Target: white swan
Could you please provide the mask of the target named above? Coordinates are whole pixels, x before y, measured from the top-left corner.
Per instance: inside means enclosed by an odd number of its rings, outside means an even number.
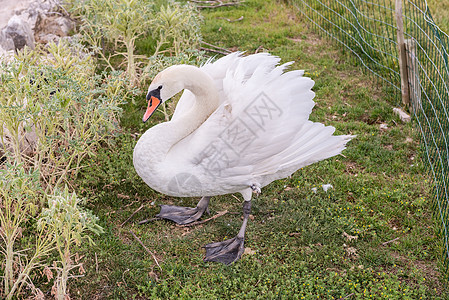
[[[245,56],[240,53],[234,53],[199,68],[187,65],[171,66],[157,75],[149,87],[147,96],[148,108],[143,118],[144,123],[161,103],[184,90],[171,121],[159,124],[151,128],[142,135],[134,149],[133,162],[138,175],[152,188],[167,195],[181,197],[203,196],[196,208],[190,208],[162,205],[159,216],[184,225],[199,219],[207,207],[211,196],[240,192],[244,199],[244,220],[238,235],[231,240],[206,245],[206,261],[217,261],[227,264],[239,259],[244,249],[244,236],[249,214],[252,192],[260,192],[261,188],[275,180],[287,177],[302,167],[341,153],[352,136],[332,136],[335,128],[307,120],[314,105],[312,87],[315,83],[309,78],[303,77],[303,71],[282,72],[288,64],[277,66],[280,58],[264,53]]]

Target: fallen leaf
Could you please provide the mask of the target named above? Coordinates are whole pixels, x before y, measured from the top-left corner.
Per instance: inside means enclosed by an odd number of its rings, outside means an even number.
[[[150,273],[149,271],[149,275],[150,277],[155,279],[157,283],[159,280],[158,276],[155,272],[151,271]]]
[[[353,257],[357,258],[358,257],[357,250],[357,249],[353,247],[349,247],[345,249],[348,257]]]
[[[346,240],[350,241],[359,239],[358,238],[358,236],[354,236],[350,235],[345,232],[343,232],[342,235]]]
[[[255,251],[248,247],[246,247],[244,251],[243,255],[252,255],[256,254],[256,251]]]

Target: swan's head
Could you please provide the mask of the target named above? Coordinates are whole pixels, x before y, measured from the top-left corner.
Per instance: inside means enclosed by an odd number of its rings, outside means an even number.
[[[185,71],[191,68],[195,68],[197,67],[183,65],[179,65],[170,67],[159,73],[153,80],[148,89],[148,92],[146,98],[148,102],[148,107],[145,114],[144,113],[143,122],[146,122],[150,117],[156,110],[160,104],[168,100],[186,87],[186,76]]]

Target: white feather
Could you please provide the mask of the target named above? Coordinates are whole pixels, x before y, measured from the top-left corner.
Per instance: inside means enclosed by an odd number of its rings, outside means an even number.
[[[139,175],[153,188],[163,193],[175,196],[210,196],[238,192],[247,194],[252,185],[263,187],[275,180],[286,177],[305,166],[341,153],[352,136],[333,136],[335,128],[307,120],[314,105],[313,80],[303,76],[303,71],[283,72],[290,63],[277,66],[280,58],[264,53],[244,56],[240,53],[233,53],[212,63],[208,63],[196,70],[184,66],[172,67],[156,80],[156,85],[163,84],[166,77],[177,76],[186,81],[186,85],[196,84],[202,95],[196,95],[189,90],[185,90],[177,106],[171,121],[153,127],[143,135],[136,146],[134,154],[134,164]],[[189,178],[190,182],[177,189],[172,186],[174,181],[177,185],[184,177]],[[203,109],[201,105],[207,101],[216,102],[215,107]],[[192,107],[198,107],[197,111],[192,111]]]

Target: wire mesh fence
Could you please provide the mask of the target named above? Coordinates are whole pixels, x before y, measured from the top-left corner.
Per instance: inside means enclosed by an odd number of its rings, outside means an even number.
[[[386,83],[387,89],[391,90],[399,102],[405,90],[410,112],[414,118],[414,123],[421,133],[421,142],[427,169],[431,178],[434,189],[433,213],[438,224],[444,250],[443,264],[447,274],[449,265],[449,234],[447,226],[449,222],[449,180],[449,67],[448,46],[449,38],[434,22],[425,0],[379,0],[375,1],[359,0],[292,0],[293,5],[297,7],[302,14],[323,33],[331,37],[346,50],[354,54],[357,61],[382,82]],[[399,49],[403,46],[405,50],[402,60]],[[407,79],[401,88],[401,77]],[[404,63],[406,67],[401,74],[400,68]]]

